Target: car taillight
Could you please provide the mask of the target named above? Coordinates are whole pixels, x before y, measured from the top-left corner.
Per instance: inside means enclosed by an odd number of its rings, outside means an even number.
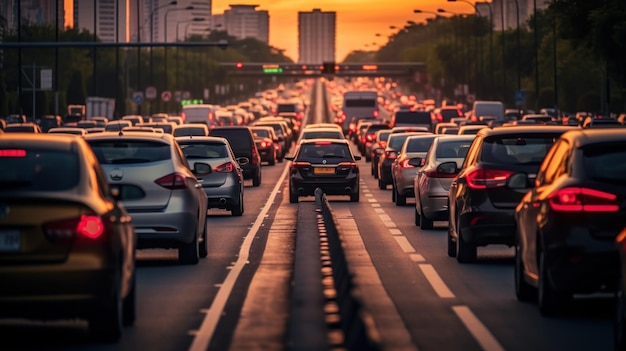
[[[222,164],[213,168],[213,171],[223,173],[228,173],[233,172],[236,168],[235,164],[232,162],[229,162]]]
[[[267,148],[271,146],[273,144],[266,141],[261,141],[259,144],[260,147],[263,148]]]
[[[617,212],[620,206],[617,200],[617,196],[613,194],[593,189],[577,187],[564,188],[557,191],[549,197],[548,202],[551,209],[556,211],[577,212]]]
[[[380,141],[379,144],[381,148],[386,148],[387,142],[385,141]]]
[[[397,155],[396,151],[385,151],[385,158],[391,159],[395,159],[397,156]]]
[[[187,181],[185,177],[181,174],[177,173],[172,173],[156,180],[155,179],[155,183],[167,189],[174,190],[179,189],[183,189],[187,188]]]
[[[370,133],[366,135],[366,141],[372,142],[371,141],[375,140],[375,133]]]
[[[90,239],[96,239],[102,236],[105,230],[105,224],[99,216],[91,215],[83,215],[77,218],[72,218],[43,224],[43,229],[46,237],[52,241],[57,241],[70,239],[78,235]]]
[[[470,188],[477,189],[481,189],[501,187],[505,186],[508,179],[514,173],[513,171],[503,170],[488,169],[480,168],[475,168],[467,173],[465,177],[466,177],[467,183]]]
[[[357,164],[353,162],[340,162],[337,166],[338,169],[345,168],[350,168],[352,172],[357,173],[359,173],[359,168]]]
[[[410,159],[405,159],[401,161],[400,161],[398,165],[402,168],[413,168],[416,166],[409,164]]]
[[[303,119],[304,115],[303,112],[298,112],[296,115],[296,119],[299,121]]]
[[[295,174],[299,168],[303,170],[306,171],[311,167],[311,163],[310,162],[306,162],[296,161],[294,162],[292,162],[290,166],[290,172],[291,174]]]
[[[454,178],[458,175],[455,173],[451,173],[453,174],[447,173],[441,173],[436,171],[436,169],[430,169],[432,170],[425,171],[424,174],[425,175],[428,177],[433,178]]]
[[[378,111],[377,109],[373,111],[373,116],[376,118],[380,117],[379,116],[379,109]]]
[[[183,124],[186,120],[186,114],[184,111],[181,113],[181,117],[183,121]]]

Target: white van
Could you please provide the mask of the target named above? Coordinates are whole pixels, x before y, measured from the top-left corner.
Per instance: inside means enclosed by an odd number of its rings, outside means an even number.
[[[480,116],[491,117],[495,117],[495,122],[500,123],[505,122],[505,118],[504,111],[505,111],[504,104],[500,101],[475,101],[468,117],[472,121],[480,121]]]
[[[203,104],[193,104],[189,105],[183,105],[182,110],[181,116],[185,124],[195,123],[199,123],[206,124],[210,129],[218,124],[215,117],[215,112],[219,109],[219,105]]]
[[[342,117],[341,115],[342,123],[342,127],[344,134],[348,133],[350,124],[353,118],[355,118],[354,122],[355,122],[362,118],[378,118],[379,116],[378,95],[376,91],[367,91],[348,91],[344,93],[343,98]]]

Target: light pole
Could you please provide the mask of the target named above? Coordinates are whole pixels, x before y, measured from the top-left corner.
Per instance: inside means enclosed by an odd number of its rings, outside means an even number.
[[[154,8],[150,13],[150,42],[153,43],[154,41],[154,14],[160,9],[169,6],[174,6],[179,3],[176,1],[170,1],[169,3],[161,5]],[[153,76],[154,78],[153,69],[153,48],[151,45],[150,50],[150,86],[153,86]],[[152,113],[152,103],[150,103],[150,109],[149,113]]]
[[[519,92],[521,89],[521,66],[520,61],[521,63],[520,56],[521,55],[520,48],[520,33],[519,10],[519,5],[518,0],[513,0],[515,1],[516,9],[516,33],[517,39],[516,37],[517,43],[516,57],[517,65],[517,86]]]
[[[188,40],[187,39],[187,29],[191,23],[196,22],[200,22],[205,21],[205,18],[201,17],[197,18],[194,18],[190,20],[185,21],[177,22],[176,29],[176,41],[179,41],[179,34],[178,29],[179,31],[180,24],[185,24],[184,37],[184,41]],[[179,70],[179,61],[178,46],[176,49],[176,69],[175,67],[176,75],[176,88],[181,88],[178,86]],[[186,53],[186,48],[185,51]]]
[[[168,32],[167,28],[168,22],[168,16],[171,12],[186,11],[192,10],[195,8],[192,6],[188,6],[184,8],[180,8],[170,9],[165,12],[164,21],[164,42],[167,43],[168,41]],[[167,58],[167,47],[164,47],[164,89],[166,90],[168,89]]]

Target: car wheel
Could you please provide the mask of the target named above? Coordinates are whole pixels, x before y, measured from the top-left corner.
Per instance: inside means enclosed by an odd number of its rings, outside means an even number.
[[[522,302],[527,302],[533,300],[536,296],[536,291],[534,287],[526,282],[524,278],[524,269],[521,250],[519,242],[515,246],[515,264],[514,269],[515,289],[515,293],[518,300]]]
[[[200,242],[198,244],[198,248],[199,258],[203,258],[207,257],[208,253],[208,244],[207,225],[205,221],[203,232],[202,233]]]
[[[372,163],[370,167],[371,175],[374,176],[375,174],[373,163]]]
[[[428,219],[425,215],[423,211],[424,210],[421,210],[422,207],[420,203],[420,209],[421,213],[420,218],[420,228],[425,230],[429,230],[433,229],[434,225],[433,220]]]
[[[379,177],[378,182],[378,186],[380,190],[384,190],[386,189],[386,185],[383,181],[381,177]]]
[[[231,210],[232,217],[233,216],[242,216],[242,215],[244,212],[244,207],[243,194],[240,194],[238,202],[235,204]]]
[[[134,272],[131,281],[131,286],[129,291],[127,295],[123,300],[122,313],[122,320],[124,326],[129,326],[134,324],[136,317],[136,275]]]
[[[622,272],[620,270],[618,281],[616,293],[616,300],[615,302],[616,306],[615,310],[614,331],[614,345],[616,351],[626,351],[626,299]]]
[[[289,202],[292,203],[298,203],[299,199],[299,198],[298,194],[293,193],[290,188],[289,190]]]
[[[356,193],[351,193],[350,196],[350,202],[359,202],[360,198],[360,192],[357,191]]]
[[[405,206],[406,204],[406,195],[400,193],[396,191],[396,206]]]
[[[545,253],[541,251],[539,259],[539,270],[538,295],[537,293],[539,311],[544,316],[553,316],[559,313],[568,299],[567,294],[557,292],[552,286],[548,278],[548,272],[545,260]]]
[[[447,242],[447,253],[449,257],[453,257],[453,258],[457,256],[457,252],[456,243],[453,239],[451,227],[448,227]]]
[[[116,279],[115,286],[111,295],[106,300],[96,305],[95,310],[89,320],[88,325],[90,334],[94,339],[98,341],[110,343],[118,341],[121,337],[123,320],[123,302],[120,297],[120,283],[117,277]]]
[[[396,189],[394,183],[392,183],[391,200],[395,203],[397,199],[397,194]]]
[[[420,215],[416,207],[414,209],[414,220],[415,226],[419,226],[420,224]]]
[[[188,265],[195,264],[199,263],[199,254],[197,234],[196,234],[193,239],[190,243],[184,244],[178,249],[179,253],[179,263]]]
[[[457,223],[457,238],[456,242],[457,250],[457,261],[460,263],[471,263],[476,261],[477,257],[477,250],[476,246],[465,242],[463,238],[462,232],[460,228],[459,228]]]
[[[276,158],[275,157],[271,159],[270,158],[269,162],[268,162],[270,166],[274,166],[276,162]]]
[[[259,171],[253,178],[253,186],[256,187],[260,186],[261,184],[261,172]]]
[[[376,166],[373,162],[373,175],[375,179],[378,179],[379,177],[377,165]]]

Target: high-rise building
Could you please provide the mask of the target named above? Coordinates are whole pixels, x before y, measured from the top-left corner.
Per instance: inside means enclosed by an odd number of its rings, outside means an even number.
[[[324,12],[319,9],[313,9],[313,12],[298,12],[298,47],[299,55],[298,62],[308,64],[320,64],[324,62],[334,62],[336,49],[336,12]]]
[[[524,27],[534,14],[535,6],[536,1],[537,10],[545,10],[550,4],[544,0],[494,0],[490,2],[476,2],[476,7],[480,15],[488,18],[492,17],[494,29],[499,31],[503,29],[503,28],[508,30],[517,28],[518,20],[519,18],[519,26]]]
[[[269,43],[269,15],[267,10],[255,10],[260,5],[229,5],[230,9],[224,11],[223,18],[224,26],[229,35],[236,37],[238,39],[243,39],[249,37],[255,38],[265,43]]]
[[[64,2],[68,0],[0,0],[0,27],[4,30],[16,30],[18,23],[18,13],[21,18],[20,25],[58,25],[59,30],[64,28]]]
[[[131,0],[96,0],[90,1],[74,0],[74,27],[80,31],[86,30],[93,34],[104,42],[127,42],[131,41],[131,32],[136,35],[136,15],[134,16],[130,13],[131,9],[137,10],[137,6],[130,7]],[[134,26],[131,23],[131,18],[135,19],[132,22]]]

